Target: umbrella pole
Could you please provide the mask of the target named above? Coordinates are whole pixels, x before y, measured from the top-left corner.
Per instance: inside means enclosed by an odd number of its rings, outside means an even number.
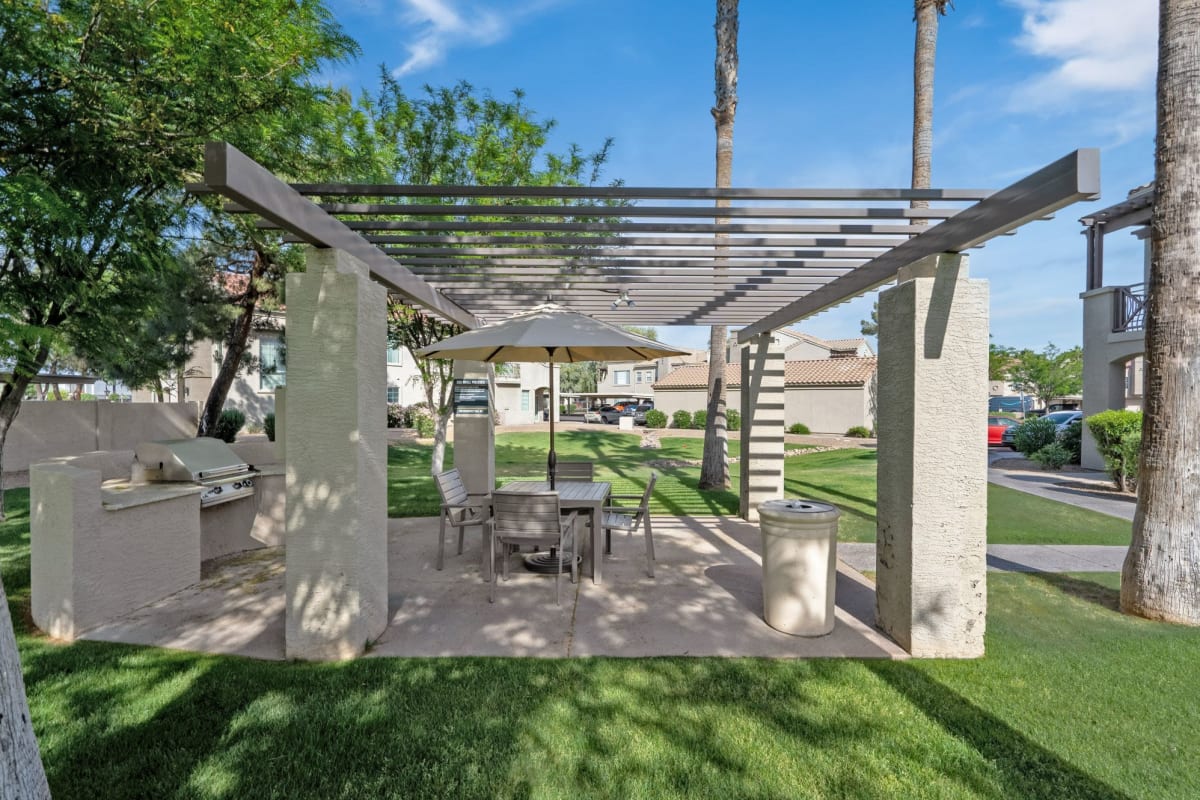
[[[549,359],[549,405],[548,412],[550,427],[550,447],[547,464],[550,486],[551,491],[556,489],[556,463],[554,405],[555,401],[554,386],[554,375],[553,356],[556,348],[548,348]]]

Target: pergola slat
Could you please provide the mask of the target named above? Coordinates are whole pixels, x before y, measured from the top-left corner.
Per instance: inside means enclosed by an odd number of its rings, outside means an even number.
[[[925,226],[908,224],[854,223],[806,223],[784,224],[749,223],[683,223],[667,221],[655,222],[513,222],[422,220],[349,220],[342,223],[353,231],[447,231],[460,233],[479,232],[509,232],[644,233],[694,233],[791,235],[808,234],[886,235],[916,235],[928,230]],[[286,229],[268,219],[257,224],[264,229]]]
[[[928,256],[946,252],[960,252],[1080,200],[1098,196],[1100,191],[1099,150],[1092,148],[1077,150],[969,208],[947,221],[881,255],[847,275],[763,318],[738,332],[739,342],[744,343],[756,335],[780,328],[894,279],[899,269]]]
[[[799,207],[746,207],[734,206],[718,208],[713,206],[630,206],[608,207],[604,206],[494,205],[427,205],[340,203],[323,203],[318,206],[329,214],[352,216],[394,215],[401,216],[466,217],[561,217],[594,219],[613,218],[721,218],[796,219],[946,219],[958,214],[958,209],[913,208]],[[246,210],[229,204],[225,210],[235,213]]]
[[[421,185],[300,183],[290,185],[300,194],[315,196],[342,196],[504,198],[612,199],[627,200],[661,199],[665,200],[706,199],[801,201],[857,201],[880,200],[977,201],[990,195],[993,191],[984,189],[841,188],[657,187],[629,187],[505,186]]]

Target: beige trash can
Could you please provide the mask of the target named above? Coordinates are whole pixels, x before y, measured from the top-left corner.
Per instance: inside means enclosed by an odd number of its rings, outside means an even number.
[[[764,618],[770,626],[788,634],[804,636],[819,636],[829,634],[834,628],[836,561],[836,544],[839,510],[831,504],[805,500],[770,500],[758,506],[762,534]]]

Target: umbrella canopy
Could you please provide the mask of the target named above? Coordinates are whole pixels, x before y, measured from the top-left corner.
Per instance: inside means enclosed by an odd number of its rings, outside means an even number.
[[[550,362],[550,451],[548,457],[548,470],[551,486],[555,485],[554,414],[554,387],[553,364],[590,361],[645,360],[683,354],[687,352],[634,334],[619,327],[551,304],[545,304],[481,328],[458,335],[419,350],[417,354],[426,358],[470,360],[486,362]]]
[[[478,329],[441,341],[419,351],[421,357],[496,362],[542,362],[565,363],[590,361],[645,360],[675,355],[684,355],[685,351],[634,334],[619,327],[552,304],[545,304]]]

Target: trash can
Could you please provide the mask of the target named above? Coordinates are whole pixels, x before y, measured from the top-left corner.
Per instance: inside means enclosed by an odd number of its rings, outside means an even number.
[[[834,626],[836,559],[836,544],[839,510],[831,504],[806,500],[770,500],[758,506],[762,536],[764,619],[773,628],[792,635],[819,636],[830,633]]]

